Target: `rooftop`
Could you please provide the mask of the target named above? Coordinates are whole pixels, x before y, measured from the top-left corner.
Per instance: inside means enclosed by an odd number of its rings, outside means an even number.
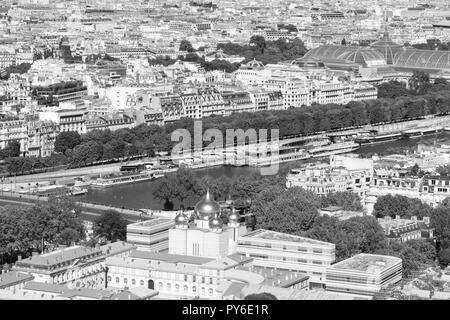
[[[145,228],[154,227],[159,225],[170,224],[174,224],[174,223],[173,219],[163,218],[154,218],[152,219],[151,219],[135,223],[127,225],[129,226],[127,227],[141,227]]]
[[[32,256],[26,259],[17,262],[17,266],[51,266],[57,264],[63,263],[77,259],[85,258],[85,257],[93,255],[97,255],[102,252],[101,249],[78,246],[73,246],[67,248],[61,249],[47,253],[39,255]]]
[[[402,259],[396,257],[383,255],[365,254],[361,253],[354,256],[350,258],[337,263],[328,268],[331,269],[336,269],[353,271],[369,273],[374,274],[378,274],[389,268],[394,265],[402,262]]]
[[[132,250],[136,248],[136,246],[132,244],[122,241],[117,241],[112,243],[104,245],[100,247],[101,250],[104,255],[112,255],[120,253],[126,251]]]
[[[135,250],[135,251],[131,252],[129,257],[134,258],[151,260],[162,261],[172,263],[183,263],[197,265],[201,265],[209,262],[214,261],[214,259],[199,257],[179,255],[160,252],[160,253]]]
[[[292,235],[278,232],[262,229],[257,230],[249,233],[241,237],[243,238],[247,238],[260,239],[280,241],[286,241],[300,243],[315,244],[317,245],[334,246],[334,244],[326,242],[310,239],[309,238]]]
[[[14,285],[18,283],[29,281],[33,280],[34,278],[31,274],[22,273],[14,271],[9,271],[11,272],[4,273],[0,275],[0,288],[6,288]]]

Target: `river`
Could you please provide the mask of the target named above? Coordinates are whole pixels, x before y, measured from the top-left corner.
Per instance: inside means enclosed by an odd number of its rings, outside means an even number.
[[[102,189],[89,188],[89,192],[85,195],[76,198],[81,200],[120,207],[133,208],[137,209],[142,208],[149,208],[157,210],[162,209],[162,202],[154,198],[152,194],[155,185],[154,181],[147,181],[138,183],[125,185]],[[438,146],[444,144],[450,145],[450,132],[446,132],[435,135],[431,135],[410,139],[403,139],[394,141],[362,146],[356,153],[364,156],[368,156],[374,154],[391,154],[398,153],[407,149],[414,149],[419,143],[429,145],[435,144]],[[209,175],[216,178],[222,176],[226,176],[230,178],[242,175],[248,175],[259,172],[259,168],[249,167],[236,167],[224,166],[202,169],[198,169],[193,172],[198,176]],[[305,161],[298,161],[294,162],[281,164],[280,167],[288,166],[292,167],[296,164],[300,164]]]

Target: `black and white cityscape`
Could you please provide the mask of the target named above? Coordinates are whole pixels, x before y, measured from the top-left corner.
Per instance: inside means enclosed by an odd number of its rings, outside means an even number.
[[[0,0],[0,300],[449,300],[450,296],[450,4],[449,0],[338,0]],[[216,309],[193,309],[182,314],[215,316]],[[264,308],[252,312],[264,314]]]

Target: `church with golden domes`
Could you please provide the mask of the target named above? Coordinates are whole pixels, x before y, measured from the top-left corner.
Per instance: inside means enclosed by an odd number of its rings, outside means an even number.
[[[184,212],[179,213],[175,218],[175,228],[169,230],[169,253],[181,255],[211,258],[220,258],[235,253],[237,238],[247,232],[246,226],[240,224],[240,216],[234,208],[228,215],[228,223],[224,224],[223,220],[220,218],[221,210],[219,203],[215,201],[208,190],[204,198],[197,203],[195,207],[194,214],[195,219],[193,223],[189,223],[189,219]]]

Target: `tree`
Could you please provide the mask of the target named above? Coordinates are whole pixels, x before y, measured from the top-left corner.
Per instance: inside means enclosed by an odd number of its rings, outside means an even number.
[[[374,206],[373,214],[378,218],[387,216],[394,217],[398,215],[403,218],[408,218],[412,216],[416,216],[419,218],[432,215],[432,209],[430,206],[418,199],[405,197],[406,196],[396,195],[393,196],[389,194],[388,195],[382,196],[378,198]]]
[[[414,71],[408,82],[411,91],[415,94],[423,94],[427,93],[430,87],[430,79],[429,74],[424,72],[418,71]]]
[[[323,216],[316,218],[311,228],[304,233],[304,236],[314,239],[334,243],[336,246],[336,257],[337,261],[345,259],[359,253],[372,253],[386,248],[387,242],[383,230],[374,217],[369,216],[355,217],[340,222],[336,217]]]
[[[450,196],[446,197],[439,205],[439,206],[444,207],[450,209]]]
[[[257,35],[253,35],[250,39],[249,43],[254,45],[261,54],[264,54],[264,50],[266,47],[266,41],[264,37],[262,36]]]
[[[65,197],[53,198],[46,203],[42,203],[32,206],[7,206],[0,208],[0,256],[3,262],[14,262],[19,254],[25,257],[30,255],[34,251],[41,252],[45,249],[52,250],[63,244],[66,245],[83,240],[85,235],[83,223],[80,217],[80,210],[72,199]]]
[[[187,40],[182,40],[180,44],[179,50],[181,51],[194,52],[195,50],[192,46],[192,44]]]
[[[0,150],[0,159],[2,159],[14,157],[19,157],[20,155],[20,143],[17,141],[12,141],[8,143],[8,144],[4,149]]]
[[[431,225],[435,230],[434,235],[435,233],[436,238],[442,249],[447,249],[450,245],[450,208],[445,206],[438,206],[433,212],[431,216]]]
[[[278,300],[278,298],[274,295],[270,293],[266,292],[261,292],[263,293],[256,293],[247,295],[244,299],[245,300]]]
[[[318,214],[318,209],[320,206],[320,201],[315,193],[296,187],[288,189],[273,200],[274,201],[267,202],[265,206],[259,205],[253,205],[253,202],[257,202],[262,200],[258,198],[252,202],[250,211],[256,215],[257,223],[258,228],[266,229],[286,233],[299,235],[310,228]],[[255,208],[261,208],[261,211],[255,211]]]
[[[340,206],[343,210],[356,211],[362,211],[363,207],[361,201],[361,199],[356,193],[349,191],[345,192],[339,192],[329,193],[321,199],[322,201],[322,207],[335,206]]]
[[[438,255],[439,263],[443,268],[447,267],[450,263],[450,248],[446,248],[448,249],[441,250]]]
[[[420,170],[420,168],[417,163],[415,164],[414,164],[413,168],[412,166],[410,172],[412,176],[417,176]]]
[[[56,152],[60,152],[64,154],[68,149],[72,149],[81,143],[81,137],[78,132],[70,131],[66,131],[68,132],[62,132],[57,136],[55,140],[54,149]]]
[[[99,237],[103,237],[111,241],[126,240],[126,221],[119,212],[112,210],[107,210],[100,216],[95,220],[93,230],[95,235]]]
[[[390,81],[381,84],[377,86],[378,92],[378,98],[387,98],[391,99],[403,96],[408,96],[410,93],[408,89],[406,88],[406,84],[398,81]]]

